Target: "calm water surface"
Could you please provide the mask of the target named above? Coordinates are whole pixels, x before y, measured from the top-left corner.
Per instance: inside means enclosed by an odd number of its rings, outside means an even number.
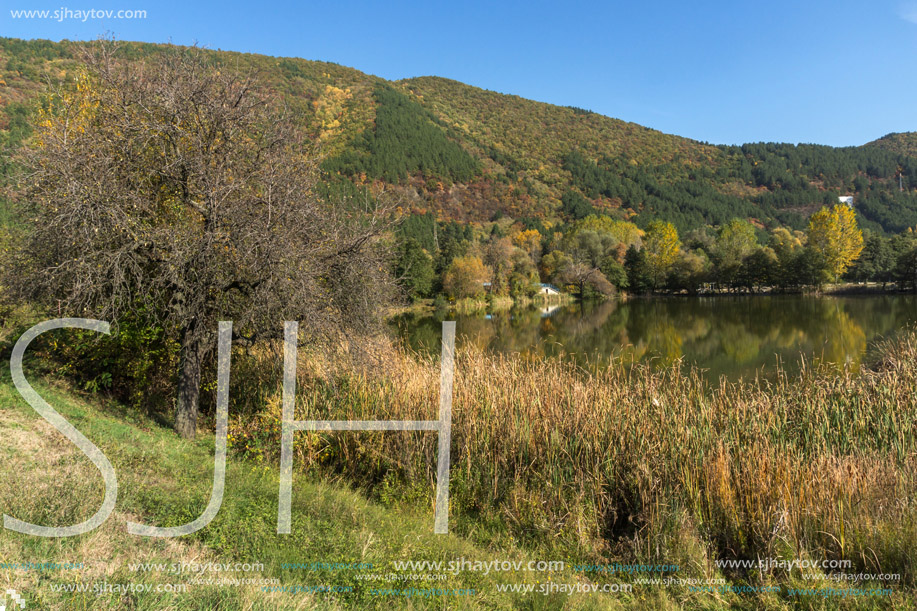
[[[471,343],[494,352],[519,353],[530,358],[559,357],[603,365],[617,359],[626,363],[646,361],[665,367],[681,357],[686,365],[700,366],[711,381],[723,376],[731,379],[773,374],[778,362],[791,374],[798,373],[803,357],[808,364],[818,361],[857,370],[879,341],[893,337],[904,327],[917,324],[917,295],[818,297],[783,295],[779,296],[731,296],[635,299],[624,302],[583,303],[560,307],[519,309],[490,315],[463,316],[445,315],[445,319],[457,321],[458,349]],[[405,315],[392,322],[403,342],[414,350],[439,352],[441,317]]]

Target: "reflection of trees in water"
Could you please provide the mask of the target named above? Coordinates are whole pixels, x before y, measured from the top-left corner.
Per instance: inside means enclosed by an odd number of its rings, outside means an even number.
[[[613,358],[617,357],[630,342],[626,330],[630,311],[621,302],[613,301],[595,303],[581,303],[557,313],[549,327],[553,329],[548,347],[548,352],[555,355],[572,355],[580,361],[604,366]]]
[[[407,313],[396,317],[391,321],[390,326],[406,348],[424,353],[434,353],[441,341],[441,322],[434,317],[421,315],[413,313]]]
[[[866,348],[866,336],[862,327],[843,309],[839,303],[834,303],[825,308],[823,321],[825,332],[824,342],[820,351],[816,349],[814,353],[815,358],[833,366],[840,370],[845,369],[858,370]]]
[[[537,310],[532,308],[516,308],[508,312],[503,312],[492,316],[491,322],[495,332],[490,345],[491,349],[502,352],[516,352],[536,356],[543,356],[541,345],[539,328],[542,314]]]
[[[489,350],[520,353],[531,358],[562,356],[602,366],[614,359],[630,362],[650,359],[665,366],[682,356],[710,371],[710,377],[747,375],[763,367],[773,368],[778,358],[792,370],[798,365],[801,352],[808,358],[853,368],[859,366],[871,338],[890,335],[903,326],[917,322],[917,300],[914,296],[892,295],[888,296],[821,298],[797,296],[682,298],[583,303],[565,307],[544,319],[537,309],[515,310],[486,319],[482,316],[458,317],[459,341],[470,342]],[[439,349],[440,333],[439,320],[413,318],[400,323],[399,332],[408,345]]]
[[[720,345],[725,355],[733,361],[740,364],[748,363],[759,356],[761,345],[761,338],[738,324],[727,323],[719,326],[717,333]]]
[[[635,347],[633,355],[624,362],[632,361],[638,358],[642,360],[650,359],[657,366],[666,367],[672,364],[682,356],[683,336],[671,322],[664,320],[660,320],[655,324],[648,327],[643,340],[639,341]]]
[[[714,374],[742,371],[747,374],[763,367],[773,367],[778,358],[791,368],[797,367],[801,354],[821,358],[828,362],[857,367],[866,347],[866,332],[863,325],[876,329],[867,311],[861,306],[873,307],[866,301],[852,306],[859,311],[853,317],[843,304],[834,299],[783,296],[766,299],[747,299],[713,306],[706,313],[711,323],[709,335],[685,349],[694,360],[710,368]],[[889,326],[895,321],[886,321]]]

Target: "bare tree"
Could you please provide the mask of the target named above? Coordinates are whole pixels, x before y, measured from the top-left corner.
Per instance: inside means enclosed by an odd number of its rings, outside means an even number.
[[[391,294],[380,237],[390,216],[364,202],[342,201],[330,205],[316,194],[318,157],[278,101],[253,78],[211,63],[214,57],[199,49],[169,48],[151,59],[123,61],[113,43],[103,42],[87,47],[84,70],[73,87],[53,95],[38,120],[36,142],[23,153],[28,175],[18,192],[33,226],[5,282],[18,297],[62,305],[69,314],[115,320],[128,310],[151,324],[162,325],[182,345],[174,428],[184,437],[193,437],[197,424],[202,362],[214,344],[217,320],[234,319],[238,340],[253,341],[282,330],[282,320],[305,320],[303,328],[317,334],[365,332],[375,327]]]
[[[591,287],[600,294],[607,296],[613,295],[615,291],[614,287],[600,270],[582,262],[571,262],[561,270],[560,275],[564,283],[576,285],[578,288],[579,295],[583,295],[587,285]]]

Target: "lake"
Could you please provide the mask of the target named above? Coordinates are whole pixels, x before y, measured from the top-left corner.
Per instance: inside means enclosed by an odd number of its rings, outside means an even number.
[[[626,363],[646,362],[665,367],[681,357],[686,365],[697,365],[708,379],[772,376],[779,361],[789,374],[798,373],[802,363],[822,362],[856,371],[878,343],[895,336],[902,328],[917,323],[917,295],[890,295],[829,296],[771,295],[688,297],[667,297],[575,304],[550,308],[520,308],[495,314],[428,316],[405,314],[391,322],[406,347],[423,352],[439,352],[441,320],[457,320],[457,350],[471,343],[493,352],[518,353],[529,358],[560,357],[603,366],[614,360]]]

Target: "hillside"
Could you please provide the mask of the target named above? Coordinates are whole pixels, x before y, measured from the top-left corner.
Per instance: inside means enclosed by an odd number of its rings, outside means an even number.
[[[917,132],[906,132],[904,133],[890,133],[883,137],[869,143],[864,146],[882,148],[897,154],[910,156],[912,157],[917,156]]]
[[[482,223],[499,213],[518,219],[570,220],[592,210],[635,221],[641,227],[658,217],[672,222],[682,231],[707,225],[719,225],[734,217],[748,218],[760,226],[802,227],[811,211],[841,195],[854,195],[862,226],[895,233],[917,224],[917,135],[892,134],[859,148],[763,143],[740,146],[713,146],[577,108],[556,106],[484,90],[439,77],[422,77],[392,82],[332,63],[213,51],[213,61],[244,72],[253,69],[274,92],[283,96],[300,123],[320,145],[329,174],[364,184],[381,181],[405,196],[410,212],[434,211],[443,219]],[[75,75],[80,43],[0,39],[0,124],[5,161],[27,132],[23,127],[47,83],[66,82]],[[168,52],[169,46],[124,42],[123,55],[136,62],[152,54]]]

